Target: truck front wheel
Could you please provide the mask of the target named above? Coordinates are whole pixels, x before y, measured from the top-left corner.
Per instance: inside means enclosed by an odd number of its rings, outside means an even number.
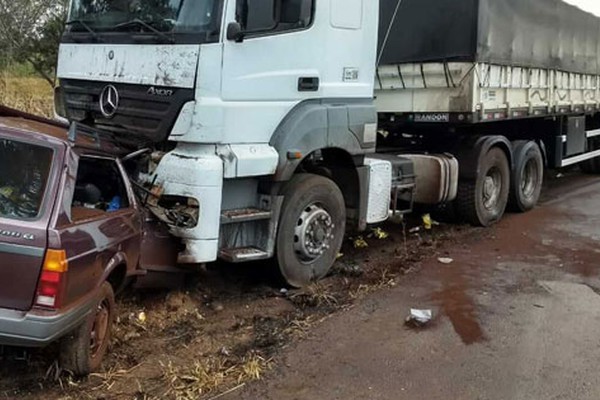
[[[461,217],[467,222],[473,225],[487,227],[497,222],[501,219],[505,212],[508,201],[510,186],[510,170],[508,158],[502,149],[494,147],[482,158],[478,169],[479,173],[475,180],[461,180],[459,183],[458,194],[456,202],[456,207]]]
[[[276,259],[281,273],[288,284],[294,287],[302,287],[325,276],[331,269],[341,248],[345,232],[346,218],[346,210],[343,196],[338,186],[331,180],[321,176],[310,174],[297,174],[284,188],[285,199],[282,207],[276,245]]]
[[[535,142],[529,141],[521,141],[513,143],[514,168],[512,174],[511,190],[509,204],[512,210],[520,212],[525,212],[533,209],[539,200],[543,184],[544,168],[542,153],[539,147]]]

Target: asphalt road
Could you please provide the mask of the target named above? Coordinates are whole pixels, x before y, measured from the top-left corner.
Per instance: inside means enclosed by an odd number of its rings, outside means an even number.
[[[552,182],[546,191],[543,205],[525,215],[509,215],[496,227],[473,237],[465,243],[449,246],[446,250],[453,263],[445,266],[435,258],[422,263],[420,272],[403,278],[395,288],[379,292],[363,300],[352,309],[337,314],[314,329],[309,339],[296,343],[284,350],[273,372],[263,381],[245,387],[224,399],[330,400],[337,399],[428,399],[496,399],[501,400],[538,399],[600,399],[600,281],[598,272],[600,268],[600,178],[576,176]],[[410,329],[403,323],[411,308],[432,308],[436,314],[434,320],[426,329]]]

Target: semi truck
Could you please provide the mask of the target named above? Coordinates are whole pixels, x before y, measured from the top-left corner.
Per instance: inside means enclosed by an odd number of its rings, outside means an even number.
[[[148,192],[147,205],[183,244],[177,260],[182,264],[208,263],[220,259],[236,263],[274,258],[288,284],[299,287],[326,275],[337,258],[346,230],[363,231],[395,214],[408,214],[418,205],[452,207],[465,222],[486,227],[500,220],[508,208],[522,212],[533,209],[540,196],[545,169],[579,164],[587,172],[600,173],[600,18],[557,0],[72,0],[67,25],[60,47],[55,97],[57,115],[112,135],[124,146],[142,149],[136,180]]]

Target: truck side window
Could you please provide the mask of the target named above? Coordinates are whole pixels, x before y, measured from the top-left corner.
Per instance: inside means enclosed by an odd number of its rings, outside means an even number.
[[[305,28],[312,23],[313,5],[314,0],[279,0],[249,0],[238,3],[238,19],[242,24],[247,32],[280,32]]]
[[[105,214],[130,207],[127,190],[121,173],[115,161],[108,159],[86,157],[82,157],[79,162],[76,182],[72,205],[72,216],[75,221]]]

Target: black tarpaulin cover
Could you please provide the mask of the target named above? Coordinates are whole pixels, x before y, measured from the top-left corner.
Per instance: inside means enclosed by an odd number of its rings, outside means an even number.
[[[450,61],[483,62],[529,67],[549,68],[573,72],[596,74],[600,73],[600,18],[559,0],[380,0],[379,65],[415,62]]]

